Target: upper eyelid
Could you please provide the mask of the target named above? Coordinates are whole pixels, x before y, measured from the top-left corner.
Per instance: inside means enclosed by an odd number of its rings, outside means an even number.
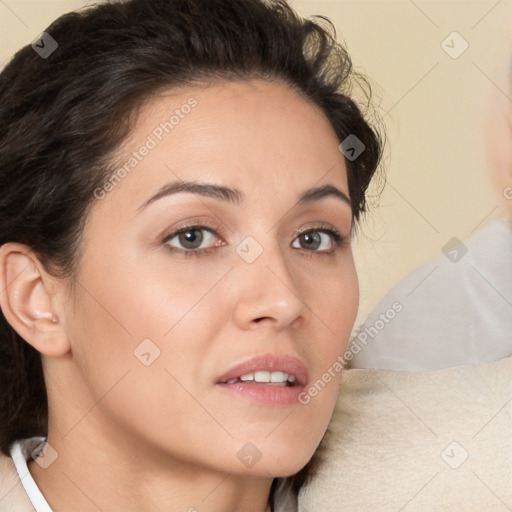
[[[215,226],[203,221],[201,222],[195,222],[188,224],[183,225],[179,227],[173,229],[163,236],[164,239],[168,239],[173,237],[182,232],[189,230],[196,229],[200,229],[207,230],[218,235],[218,231],[219,231],[223,224],[219,224]]]
[[[183,226],[176,228],[164,236],[164,238],[174,237],[179,234],[188,230],[196,229],[201,230],[205,230],[209,231],[218,235],[219,228],[222,228],[223,224],[216,226],[211,226],[207,224],[197,223],[191,223],[193,224]],[[330,231],[339,232],[339,230],[334,227],[322,224],[321,226],[316,225],[308,226],[304,228],[299,229],[294,232],[295,236],[297,236],[308,231],[319,231],[326,230]]]

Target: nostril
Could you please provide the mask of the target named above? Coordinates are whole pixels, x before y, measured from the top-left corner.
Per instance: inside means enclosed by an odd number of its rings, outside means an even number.
[[[262,317],[254,319],[254,322],[258,322],[257,323],[261,322],[261,321],[266,319],[270,319],[270,317]]]

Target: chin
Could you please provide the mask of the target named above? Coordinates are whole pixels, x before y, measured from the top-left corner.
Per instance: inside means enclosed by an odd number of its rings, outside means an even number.
[[[315,451],[317,444],[311,443],[304,445],[304,439],[296,441],[285,441],[286,445],[283,443],[278,446],[270,444],[261,448],[261,457],[252,467],[248,467],[244,473],[256,476],[267,477],[270,475],[273,477],[286,477],[291,476],[297,473],[309,462]]]
[[[260,468],[261,476],[267,476],[272,475],[272,477],[289,477],[297,474],[300,470],[304,468],[311,458],[313,454],[311,456],[302,458],[300,460],[296,458],[285,461],[267,464],[265,468]]]

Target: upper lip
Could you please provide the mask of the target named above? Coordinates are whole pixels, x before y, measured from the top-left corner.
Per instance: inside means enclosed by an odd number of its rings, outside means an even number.
[[[293,356],[285,355],[264,354],[259,355],[235,365],[229,370],[217,379],[217,383],[225,383],[230,380],[249,373],[253,373],[257,371],[264,371],[275,372],[280,371],[289,375],[294,375],[296,379],[295,384],[305,386],[308,381],[308,371],[306,367],[300,360]]]

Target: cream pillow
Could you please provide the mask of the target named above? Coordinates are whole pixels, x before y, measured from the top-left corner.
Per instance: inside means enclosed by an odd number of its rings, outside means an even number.
[[[302,489],[299,496],[299,511],[304,512],[334,512],[465,511],[512,511],[512,357],[491,363],[461,366],[428,372],[405,372],[389,370],[357,369],[344,370],[335,412],[321,445],[327,457],[311,483]]]

